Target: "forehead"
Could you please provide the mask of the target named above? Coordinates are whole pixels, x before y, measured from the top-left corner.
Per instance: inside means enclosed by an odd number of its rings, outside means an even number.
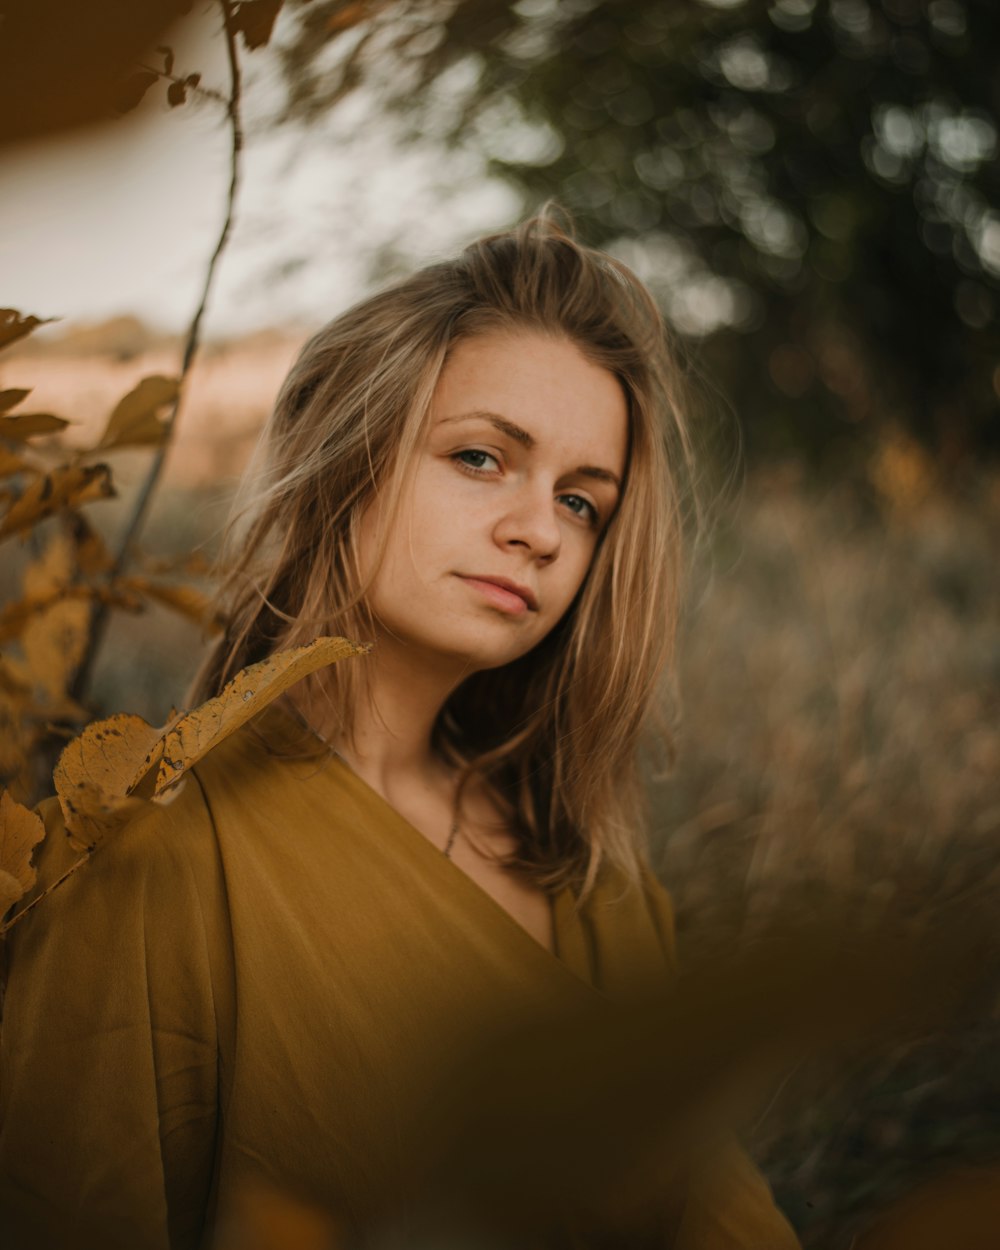
[[[488,412],[507,418],[530,432],[540,449],[565,449],[577,455],[582,449],[609,462],[607,468],[623,473],[628,439],[628,405],[622,384],[610,371],[588,359],[577,345],[564,337],[530,331],[489,333],[463,339],[452,349],[441,371],[431,406],[431,427],[468,415]]]

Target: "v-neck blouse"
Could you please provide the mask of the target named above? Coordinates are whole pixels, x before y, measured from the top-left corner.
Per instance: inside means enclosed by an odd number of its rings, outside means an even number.
[[[637,891],[609,874],[582,909],[567,890],[553,899],[553,954],[337,757],[292,760],[274,752],[296,737],[288,715],[272,707],[217,748],[193,770],[172,802],[144,811],[9,933],[8,982],[0,1040],[0,1221],[7,1250],[41,1246],[196,1250],[244,1184],[262,1182],[323,1207],[351,1226],[365,1226],[406,1190],[420,1099],[475,1022],[627,996],[636,984],[672,977],[673,945],[670,900],[650,875]],[[679,1236],[661,1244],[696,1249],[796,1245],[759,1177],[740,1156],[711,1201],[686,1204]],[[50,832],[41,849],[37,894],[72,862],[57,802],[49,799],[38,808]]]

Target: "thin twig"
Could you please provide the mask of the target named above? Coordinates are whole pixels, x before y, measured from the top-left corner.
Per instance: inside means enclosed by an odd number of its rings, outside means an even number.
[[[34,899],[21,910],[0,925],[0,939],[42,900],[62,884],[81,867],[91,859],[93,852],[86,852]]]
[[[229,101],[225,95],[214,89],[188,83],[189,75],[170,73],[143,62],[138,64],[137,69],[154,74],[160,79],[176,84],[183,85],[186,91],[202,99],[206,99],[224,105],[228,112]]]
[[[230,70],[230,91],[226,107],[231,133],[230,178],[224,222],[208,265],[201,297],[189,327],[181,366],[178,395],[165,422],[165,437],[156,452],[128,523],[119,543],[108,578],[111,583],[121,575],[128,561],[131,546],[145,519],[152,496],[160,477],[183,396],[183,387],[200,343],[200,330],[218,263],[231,231],[240,176],[244,138],[241,117],[241,74],[232,19],[232,0],[218,0],[223,16],[223,32]],[[87,650],[70,688],[70,697],[79,703],[84,698],[109,621],[109,605],[103,601],[96,608],[91,618]]]

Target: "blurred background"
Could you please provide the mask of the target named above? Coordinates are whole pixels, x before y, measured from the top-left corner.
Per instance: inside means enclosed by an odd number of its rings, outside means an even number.
[[[213,550],[233,489],[288,366],[308,333],[378,284],[520,218],[550,196],[572,211],[583,239],[627,260],[655,291],[679,344],[718,503],[692,572],[677,674],[678,760],[668,777],[650,776],[655,864],[676,899],[682,950],[724,950],[780,907],[806,910],[832,889],[870,906],[892,901],[925,918],[996,878],[1000,845],[1000,200],[1000,9],[990,0],[519,0],[245,0],[241,36],[242,185],[166,464],[141,544],[164,561]],[[72,73],[85,35],[97,49],[111,40],[113,3],[65,36],[78,53],[43,44],[32,84],[6,73],[0,115],[16,122],[0,151],[0,303],[53,321],[0,356],[0,388],[33,388],[32,406],[70,418],[66,444],[93,443],[118,398],[147,374],[178,374],[183,341],[221,225],[230,176],[229,67],[218,5],[163,4],[113,66],[114,75],[147,74],[113,123],[35,107]],[[846,1246],[863,1215],[946,1165],[1000,1159],[995,1019],[852,1071],[793,1081],[747,1131],[805,1245]],[[196,626],[158,608],[114,616],[90,695],[98,712],[128,710],[160,724],[182,697],[203,645]],[[115,459],[119,497],[89,508],[90,521],[111,543],[128,515],[151,453],[134,449]],[[10,599],[21,556],[13,552],[3,578]]]

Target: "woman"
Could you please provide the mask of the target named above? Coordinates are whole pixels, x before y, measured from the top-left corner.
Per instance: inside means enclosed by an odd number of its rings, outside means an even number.
[[[283,387],[233,527],[222,604],[229,627],[198,681],[194,699],[210,698],[245,665],[324,633],[373,641],[371,653],[318,672],[207,756],[170,806],[153,806],[12,932],[3,1046],[2,1189],[16,1245],[196,1247],[231,1225],[237,1196],[256,1183],[332,1212],[348,1235],[403,1237],[430,1173],[422,1166],[443,1140],[431,1095],[494,1020],[583,1010],[668,980],[673,962],[670,906],[645,864],[637,741],[653,713],[675,626],[688,440],[660,318],[646,290],[622,264],[579,245],[545,215],[419,273],[339,316],[307,344]],[[632,1203],[619,1228],[536,1220],[540,1245],[795,1246],[761,1179],[738,1155]],[[46,838],[39,889],[63,869],[64,839]]]

